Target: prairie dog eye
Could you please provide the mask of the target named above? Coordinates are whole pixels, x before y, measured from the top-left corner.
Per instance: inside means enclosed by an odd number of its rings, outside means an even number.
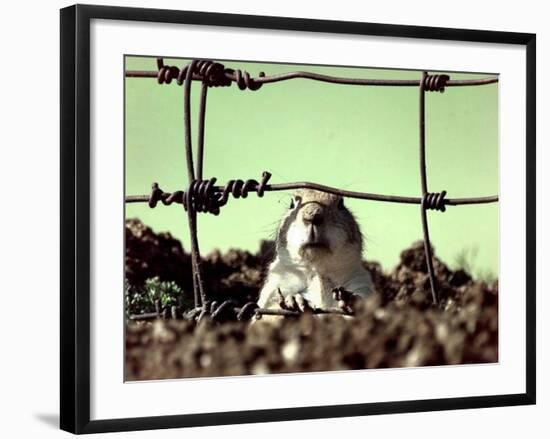
[[[340,198],[339,202],[338,200],[338,209],[344,209],[345,205],[344,207],[344,202],[343,198]]]

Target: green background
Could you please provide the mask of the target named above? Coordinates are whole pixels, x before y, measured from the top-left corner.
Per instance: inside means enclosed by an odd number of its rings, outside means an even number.
[[[259,91],[241,90],[236,86],[209,89],[207,106],[204,178],[217,177],[220,185],[232,178],[259,179],[264,169],[272,173],[271,183],[310,181],[350,190],[418,197],[420,190],[418,151],[418,89],[414,87],[382,87],[327,84],[303,78],[265,85]],[[428,186],[430,192],[446,190],[449,198],[498,195],[498,84],[471,87],[448,87],[444,93],[426,93],[426,127]],[[185,161],[183,119],[183,88],[174,83],[159,86],[155,79],[125,78],[125,191],[127,195],[148,194],[155,180],[164,191],[184,190],[188,184]],[[476,273],[498,273],[498,204],[448,207],[445,213],[429,212],[430,232],[436,255],[455,268],[460,257],[466,254]],[[199,241],[204,254],[216,248],[224,251],[230,248],[257,250],[262,239],[272,238],[279,220],[289,205],[291,192],[268,192],[261,199],[252,194],[245,200],[231,198],[218,217],[206,214],[199,215]],[[346,204],[356,215],[365,237],[365,257],[382,263],[389,270],[398,262],[400,252],[422,236],[419,206],[348,199]],[[300,70],[350,77],[373,78],[418,79],[421,72],[377,69],[253,63],[225,61],[226,67],[243,69],[256,77],[261,70],[268,75]],[[143,204],[126,204],[126,218],[138,217],[157,232],[168,231],[190,249],[186,214],[181,205],[149,207]],[[126,70],[156,70],[155,57],[126,57]],[[192,93],[193,140],[196,147],[199,83],[195,82]],[[451,73],[451,79],[473,79],[488,75]],[[165,64],[183,66],[188,60],[165,58]]]

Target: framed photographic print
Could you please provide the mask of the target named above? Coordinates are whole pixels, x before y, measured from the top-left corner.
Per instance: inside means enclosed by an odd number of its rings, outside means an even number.
[[[61,10],[61,429],[84,433],[535,404],[535,34],[196,12],[78,5]]]

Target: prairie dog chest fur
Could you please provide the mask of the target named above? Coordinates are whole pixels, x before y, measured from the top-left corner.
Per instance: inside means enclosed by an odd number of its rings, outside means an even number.
[[[276,257],[270,265],[265,283],[260,292],[258,306],[265,308],[279,308],[280,293],[285,297],[300,295],[314,307],[329,308],[337,306],[332,294],[333,289],[341,287],[358,295],[366,297],[372,290],[372,282],[370,274],[362,265],[362,235],[358,224],[353,215],[344,205],[343,199],[339,196],[314,190],[297,190],[294,195],[289,209],[280,222],[276,239]]]

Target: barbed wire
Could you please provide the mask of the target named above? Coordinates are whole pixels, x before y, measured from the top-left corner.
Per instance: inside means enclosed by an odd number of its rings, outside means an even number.
[[[345,190],[310,182],[295,182],[293,183],[269,184],[263,185],[263,193],[274,191],[283,191],[301,189],[311,189],[356,199],[408,204],[422,204],[423,197],[389,195]],[[164,192],[157,183],[153,183],[151,193],[147,195],[130,195],[125,197],[125,203],[148,203],[149,207],[154,208],[160,203],[167,206],[174,204],[183,204],[186,210],[189,197],[187,191]],[[484,204],[497,202],[499,199],[497,195],[493,196],[458,198],[446,198],[446,191],[435,193],[426,193],[426,209],[445,211],[445,206],[455,206],[473,204]],[[245,198],[250,192],[257,192],[250,188],[252,184],[261,184],[254,180],[230,180],[226,186],[212,185],[207,192],[199,192],[194,196],[208,195],[216,198],[223,194],[223,205],[227,204],[227,200],[231,194],[236,198]],[[235,188],[235,182],[240,182],[244,189],[248,185],[246,192],[237,191],[229,188]],[[207,209],[202,211],[217,215],[220,211],[213,212]],[[202,204],[215,201],[202,200],[197,202]],[[203,184],[210,182],[215,179],[203,180]],[[271,175],[266,170],[263,174]]]
[[[410,79],[376,79],[340,77],[304,71],[299,71],[267,76],[261,71],[257,77],[253,77],[247,72],[226,68],[221,63],[215,63],[218,67],[211,70],[210,75],[206,75],[204,71],[193,73],[192,79],[198,81],[206,81],[212,84],[211,86],[228,86],[235,82],[240,89],[258,90],[263,85],[294,79],[306,79],[335,84],[373,86],[400,86],[407,87],[420,85],[420,80]],[[174,80],[176,84],[182,85],[185,77],[187,66],[181,69],[175,66],[165,66],[161,58],[156,60],[160,70],[155,71],[148,71],[130,70],[125,72],[125,76],[129,78],[156,78],[160,84],[170,84]],[[498,83],[498,77],[487,77],[487,78],[464,80],[446,80],[442,88],[440,82],[437,91],[442,91],[444,87],[477,86]],[[434,91],[432,86],[428,86],[425,91]],[[431,75],[431,77],[438,76],[449,76],[447,75]]]
[[[208,60],[193,60],[183,68],[165,65],[162,58],[157,58],[157,71],[126,71],[125,76],[129,78],[156,78],[159,84],[169,84],[173,82],[184,86],[184,111],[185,151],[188,179],[187,190],[170,193],[162,191],[157,183],[153,183],[150,195],[132,195],[124,197],[126,203],[147,202],[152,209],[160,202],[165,205],[181,204],[187,213],[191,242],[191,253],[195,307],[190,313],[199,320],[207,315],[216,318],[228,312],[241,321],[245,313],[249,318],[252,314],[257,316],[266,315],[292,316],[299,315],[299,311],[284,309],[260,309],[253,301],[239,308],[231,299],[219,304],[209,301],[202,279],[201,260],[197,232],[197,212],[205,212],[218,215],[222,206],[228,203],[230,195],[236,198],[246,198],[249,193],[255,193],[261,198],[266,191],[279,191],[301,189],[312,189],[357,199],[420,205],[421,220],[425,253],[433,304],[437,305],[439,301],[434,270],[427,215],[427,210],[446,211],[446,206],[493,203],[498,201],[498,196],[458,198],[446,198],[447,191],[428,192],[426,163],[425,120],[425,92],[444,92],[446,87],[461,86],[477,86],[498,83],[498,76],[471,80],[451,80],[448,74],[431,75],[423,71],[419,80],[346,78],[301,71],[268,76],[263,71],[255,78],[245,71],[227,68],[221,63]],[[344,190],[311,182],[268,184],[271,174],[265,170],[260,180],[230,180],[224,186],[216,185],[217,178],[203,179],[204,136],[206,115],[206,100],[209,87],[230,86],[233,82],[242,90],[259,90],[263,85],[298,78],[345,85],[381,86],[416,86],[419,90],[419,154],[421,189],[421,197],[396,196]],[[197,161],[194,167],[191,128],[191,85],[193,80],[202,81],[199,109]],[[316,308],[314,313],[347,314],[339,309],[325,310]],[[162,310],[162,316],[178,316],[176,308]],[[158,318],[161,314],[157,306],[157,312],[141,315],[143,319]],[[132,320],[141,316],[131,316]]]
[[[207,304],[207,313],[204,307],[196,307],[190,310],[175,305],[162,307],[159,299],[155,299],[155,311],[138,314],[133,314],[128,316],[129,320],[135,321],[144,320],[143,321],[161,319],[165,320],[172,319],[182,319],[194,321],[200,321],[207,317],[211,318],[212,320],[221,322],[230,320],[247,321],[254,319],[260,319],[264,316],[300,317],[304,312],[297,310],[284,309],[260,308],[256,302],[248,302],[239,307],[235,301],[230,299],[220,303],[215,301]],[[305,311],[315,315],[324,314],[354,316],[354,311],[337,308],[311,308]]]

